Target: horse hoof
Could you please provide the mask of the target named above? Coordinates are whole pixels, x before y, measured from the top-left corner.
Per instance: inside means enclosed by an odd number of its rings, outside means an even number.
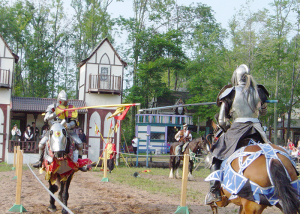
[[[68,214],[68,213],[64,208],[62,211],[62,214]]]
[[[57,211],[56,206],[51,206],[51,204],[48,208],[48,211],[52,212],[56,212]]]

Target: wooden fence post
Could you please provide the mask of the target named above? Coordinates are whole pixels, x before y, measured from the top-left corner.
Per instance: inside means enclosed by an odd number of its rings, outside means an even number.
[[[23,159],[23,150],[20,150],[18,147],[17,154],[17,169],[16,167],[17,174],[17,178],[16,195],[16,201],[14,205],[9,210],[9,212],[17,212],[21,213],[23,212],[27,212],[27,211],[21,204],[21,195],[22,177]]]
[[[182,183],[181,194],[181,198],[180,207],[179,205],[175,213],[178,214],[189,214],[188,207],[187,209],[186,202],[187,189],[188,173],[189,157],[190,156],[186,154],[184,155],[183,170]]]
[[[12,170],[15,170],[16,168],[16,152],[17,150],[15,145],[14,148],[14,154],[13,165]]]
[[[108,182],[107,173],[107,149],[105,149],[104,152],[104,167],[103,172],[104,170],[104,176],[102,180],[100,181],[103,182]]]
[[[18,158],[18,153],[20,150],[20,146],[16,146],[16,156],[14,157],[14,161],[16,164],[16,168],[18,168],[18,160],[19,156]],[[13,180],[17,179],[18,175],[18,170],[16,170],[15,172],[15,176],[11,179]]]

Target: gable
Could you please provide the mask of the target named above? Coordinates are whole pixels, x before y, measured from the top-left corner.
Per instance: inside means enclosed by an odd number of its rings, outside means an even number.
[[[107,38],[105,38],[105,39],[98,44],[98,45],[91,53],[88,57],[80,62],[77,67],[80,67],[87,63],[103,64],[107,64],[108,63],[112,65],[124,65],[126,68],[127,64],[127,63],[122,60],[111,44]],[[103,59],[103,63],[102,61]]]
[[[5,41],[1,34],[0,35],[0,58],[13,58],[15,59],[15,63],[17,63],[19,58],[17,55],[12,52],[8,45]]]

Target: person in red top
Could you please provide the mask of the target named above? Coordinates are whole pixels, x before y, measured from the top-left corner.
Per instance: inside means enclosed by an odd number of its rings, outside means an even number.
[[[290,156],[291,154],[291,153],[293,150],[295,146],[294,145],[290,139],[288,139],[288,143],[287,144],[289,152]]]
[[[112,138],[109,138],[108,142],[105,147],[105,148],[107,151],[107,164],[109,169],[109,173],[111,173],[111,172],[114,168],[114,161],[116,154],[116,146],[113,142]]]

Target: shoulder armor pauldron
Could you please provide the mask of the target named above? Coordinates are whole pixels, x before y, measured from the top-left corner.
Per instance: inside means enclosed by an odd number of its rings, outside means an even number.
[[[263,90],[267,96],[268,97],[269,97],[269,93],[265,87],[264,85],[258,84],[257,83],[257,87]]]
[[[217,98],[217,106],[219,106],[220,108],[221,104],[221,99],[222,99],[227,96],[233,91],[235,87],[230,84],[225,86],[220,90],[220,91]]]

